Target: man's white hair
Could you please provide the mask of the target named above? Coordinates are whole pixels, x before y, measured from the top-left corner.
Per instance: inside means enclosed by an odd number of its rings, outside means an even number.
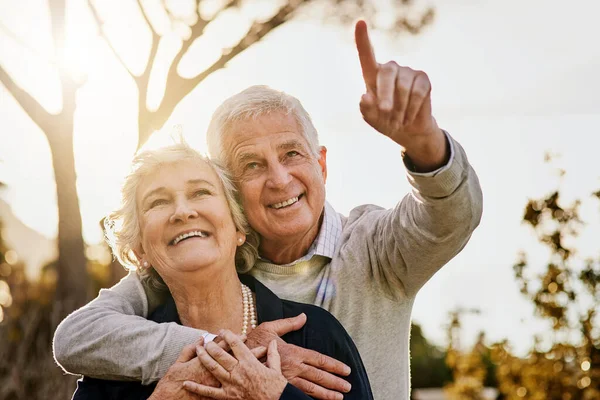
[[[320,155],[320,149],[317,132],[309,115],[303,107],[298,99],[285,93],[263,85],[257,85],[248,88],[224,101],[214,112],[207,133],[207,143],[211,158],[218,160],[225,165],[231,165],[223,147],[223,138],[234,123],[274,113],[282,113],[293,116],[300,128],[300,132],[307,142],[311,153],[318,159]]]
[[[120,208],[114,211],[104,220],[106,240],[110,246],[115,257],[128,269],[136,270],[144,283],[160,290],[167,289],[163,281],[153,268],[140,268],[139,261],[133,251],[139,246],[141,238],[140,224],[136,199],[137,188],[143,179],[157,172],[162,167],[179,163],[188,160],[206,163],[217,175],[222,186],[231,214],[235,226],[237,230],[246,234],[246,242],[236,250],[236,267],[238,272],[245,273],[252,268],[258,256],[259,237],[249,226],[238,198],[238,193],[231,179],[223,167],[200,154],[184,142],[159,149],[145,151],[139,154],[133,159],[131,172],[126,176],[121,192],[122,198]]]

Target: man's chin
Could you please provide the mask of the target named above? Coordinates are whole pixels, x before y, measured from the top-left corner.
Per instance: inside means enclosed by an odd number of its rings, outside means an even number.
[[[273,221],[268,226],[269,230],[266,235],[260,235],[263,237],[263,241],[271,239],[269,240],[280,242],[284,241],[288,241],[293,243],[308,235],[311,229],[312,224],[306,223],[286,224],[282,225]]]

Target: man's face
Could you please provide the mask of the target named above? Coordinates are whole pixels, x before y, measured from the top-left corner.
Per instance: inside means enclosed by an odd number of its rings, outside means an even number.
[[[244,209],[250,224],[261,236],[264,243],[270,241],[286,241],[293,243],[301,239],[314,240],[318,232],[320,217],[324,208],[326,171],[326,149],[322,146],[318,160],[309,150],[308,144],[300,132],[300,127],[292,116],[276,112],[264,116],[235,123],[225,135],[223,145],[228,158],[229,167],[239,184]]]

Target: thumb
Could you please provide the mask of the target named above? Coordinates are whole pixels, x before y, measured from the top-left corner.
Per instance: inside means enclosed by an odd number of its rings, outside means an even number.
[[[378,123],[379,113],[375,98],[372,93],[369,91],[362,95],[359,105],[361,113],[363,116],[364,120],[372,126]]]
[[[196,344],[192,344],[184,347],[176,361],[176,362],[185,363],[189,361],[195,357],[196,355],[196,345],[203,346],[204,344],[204,339],[205,338],[201,337]]]
[[[270,322],[269,324],[273,324],[269,328],[280,337],[290,332],[298,330],[303,327],[307,320],[306,314],[302,313],[297,316],[290,318],[282,319]]]
[[[267,367],[277,372],[281,373],[281,362],[279,353],[277,348],[277,344],[276,340],[272,340],[268,345],[267,354]]]

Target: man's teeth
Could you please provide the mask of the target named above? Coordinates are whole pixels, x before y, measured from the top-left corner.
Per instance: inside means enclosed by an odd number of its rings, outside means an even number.
[[[202,231],[194,231],[186,233],[180,235],[173,240],[173,245],[177,244],[181,241],[189,237],[195,236],[198,237],[208,237],[207,233],[206,233]]]
[[[279,209],[283,207],[285,207],[295,203],[299,200],[299,197],[294,197],[290,199],[289,200],[271,205],[272,208]]]

